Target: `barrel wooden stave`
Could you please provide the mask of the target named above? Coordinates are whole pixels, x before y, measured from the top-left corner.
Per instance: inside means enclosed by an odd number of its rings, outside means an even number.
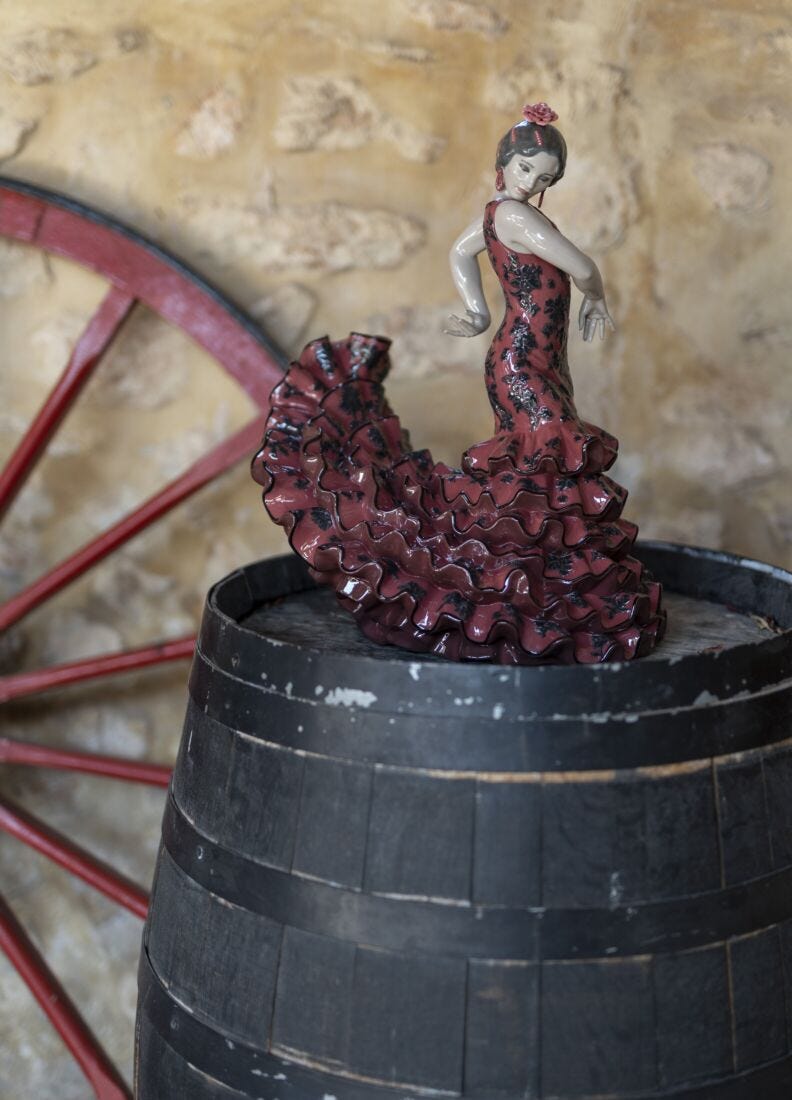
[[[141,970],[143,989],[157,989],[158,1025],[141,1002],[143,1063],[149,1064],[157,1043],[175,1050],[206,1081],[224,1081],[211,1096],[363,1098],[443,1093],[488,1098],[678,1097],[687,1100],[779,1100],[792,1090],[791,1025],[786,1006],[792,1004],[792,747],[786,722],[792,690],[784,678],[790,661],[775,639],[761,643],[768,682],[761,689],[758,659],[716,699],[703,687],[687,708],[649,716],[599,713],[576,730],[568,709],[526,720],[476,716],[387,714],[387,691],[368,705],[348,659],[343,692],[334,694],[329,655],[307,652],[298,674],[271,685],[295,660],[274,643],[250,680],[252,638],[215,609],[197,655]],[[244,619],[264,587],[270,597],[301,580],[292,567],[278,564],[271,584],[258,566],[234,578],[227,610]],[[681,719],[692,733],[687,757],[669,762],[651,738]],[[764,574],[743,585],[744,595],[779,607],[778,577]],[[251,967],[211,959],[212,949],[242,943]],[[568,768],[576,747],[600,768]],[[410,665],[387,661],[388,689]],[[601,767],[608,736],[614,749],[610,761],[631,766]],[[741,671],[732,651],[725,651],[720,668]],[[418,693],[424,665],[406,673]],[[515,683],[505,680],[499,690],[510,703]],[[242,1072],[240,1059],[256,1069],[256,1083]],[[719,584],[735,583],[727,562]],[[139,1100],[161,1095],[145,1086]],[[664,697],[657,683],[645,696]]]
[[[281,925],[259,914],[229,903],[221,896],[206,890],[185,874],[164,852],[159,862],[156,886],[158,902],[147,931],[147,948],[152,964],[159,974],[167,975],[169,987],[175,997],[207,1021],[215,1020],[225,1033],[255,1044],[266,1044],[269,1036],[276,974],[283,932]]]
[[[226,1086],[223,1082],[197,1068],[165,1039],[146,1015],[142,1013],[138,1027],[137,1040],[138,1051],[144,1052],[144,1057],[137,1057],[135,1095],[170,1100],[251,1100],[253,1093]],[[169,1038],[173,1039],[176,1032],[171,1032]]]
[[[169,920],[151,924],[147,953],[156,972],[168,975],[169,991],[221,1035],[265,1047],[270,1033],[272,1052],[334,1073],[338,1068],[387,1083],[448,1091],[480,1096],[504,1087],[521,1096],[589,1096],[600,1077],[606,1086],[593,1095],[629,1095],[721,1077],[779,1059],[789,1051],[786,1009],[778,975],[792,972],[792,922],[700,948],[655,956],[549,961],[463,959],[370,947],[290,927],[283,930],[277,984],[273,997],[271,957],[277,935],[275,923],[258,916],[263,928],[244,937],[251,924],[251,912],[206,894],[202,901],[195,898],[195,883],[163,854],[157,890]],[[241,976],[236,966],[207,974],[206,960],[230,943],[238,944],[251,972]],[[538,1064],[530,1053],[540,1051],[543,1092],[536,1091]]]
[[[174,796],[187,817],[207,836],[256,862],[373,893],[436,897],[476,904],[564,907],[615,907],[712,891],[792,867],[792,743],[674,767],[575,773],[465,773],[396,768],[303,753],[242,735],[209,719],[190,703],[182,753],[174,780]],[[335,839],[344,832],[343,848]]]
[[[788,1018],[784,1027],[786,1006],[783,980],[778,981],[784,970],[784,958],[781,936],[783,927],[789,932],[792,925],[788,921],[785,926],[775,927],[759,933],[731,941],[728,945],[729,972],[736,1007],[734,1034],[734,1056],[736,1068],[741,1070],[782,1057],[788,1048]]]

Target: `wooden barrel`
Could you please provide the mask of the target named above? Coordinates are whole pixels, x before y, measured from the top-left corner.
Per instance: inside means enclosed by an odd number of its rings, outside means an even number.
[[[792,575],[759,563],[682,545],[644,544],[639,553],[667,589],[669,637],[652,657],[622,665],[528,668],[450,663],[368,644],[327,591],[314,588],[294,554],[239,569],[210,591],[191,678],[184,734],[164,820],[163,839],[141,961],[137,1067],[137,1100],[395,1100],[431,1096],[494,1098],[684,1098],[694,1100],[790,1100],[792,1072]]]

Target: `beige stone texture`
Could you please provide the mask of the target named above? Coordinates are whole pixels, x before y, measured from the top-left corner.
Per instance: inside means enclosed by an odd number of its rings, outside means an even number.
[[[176,199],[179,210],[204,238],[206,250],[225,266],[235,260],[250,259],[272,271],[310,271],[316,273],[332,273],[355,269],[389,268],[398,266],[408,254],[418,249],[425,238],[424,226],[419,220],[394,213],[386,209],[369,209],[336,202],[281,204],[265,209],[245,203],[244,197],[213,190],[210,194],[184,193]]]
[[[433,29],[474,32],[488,38],[503,34],[509,26],[508,22],[499,12],[496,6],[464,0],[405,0],[407,10],[418,20]]]
[[[65,81],[83,72],[97,64],[98,59],[92,35],[75,31],[67,27],[37,27],[26,33],[8,36],[5,40],[0,61],[4,69],[13,80],[22,85],[34,85],[56,81]]]
[[[425,163],[435,160],[445,148],[445,140],[429,134],[379,107],[372,96],[358,80],[325,75],[296,77],[286,81],[282,105],[274,131],[275,144],[280,148],[291,151],[354,149],[378,139],[389,142],[405,159]]]
[[[526,101],[549,100],[570,148],[566,177],[545,196],[544,211],[600,264],[617,332],[591,346],[571,334],[570,358],[580,412],[622,440],[615,476],[631,490],[626,515],[648,536],[715,546],[792,567],[792,436],[789,432],[792,252],[789,246],[792,13],[774,0],[641,3],[624,0],[499,1],[455,0],[257,0],[105,1],[4,0],[0,54],[0,155],[4,172],[106,210],[173,251],[240,303],[290,356],[313,336],[371,329],[393,339],[388,395],[417,446],[450,463],[492,428],[481,368],[489,337],[461,341],[441,333],[447,314],[461,311],[447,265],[450,245],[492,194],[495,146]],[[251,416],[251,404],[235,382],[184,334],[138,306],[13,508],[0,534],[0,593],[15,592],[145,499]],[[287,551],[286,537],[266,517],[243,462],[28,617],[0,642],[0,666],[17,670],[190,632],[197,625],[207,585],[245,561]],[[0,838],[0,875],[12,903],[113,1057],[130,1075],[139,923],[9,838]],[[108,289],[105,278],[39,251],[0,239],[0,460],[8,454],[61,372],[74,342]],[[185,664],[68,689],[6,708],[10,736],[153,759],[174,759],[185,701]],[[152,877],[163,792],[18,767],[3,775],[3,791],[144,883]],[[9,965],[0,958],[0,1100],[57,1093],[59,1100],[88,1100],[87,1084]],[[485,259],[484,283],[496,319],[500,292]]]
[[[297,355],[308,337],[307,330],[317,307],[317,296],[315,292],[298,283],[285,283],[248,305],[248,311],[276,341],[279,346],[291,354]]]
[[[331,43],[350,52],[366,52],[374,63],[380,57],[384,63],[395,60],[422,63],[432,60],[434,55],[432,49],[388,38],[370,37],[365,33],[357,33],[348,26],[332,20],[314,17],[298,9],[293,13],[292,18],[305,33],[316,36],[326,44]]]
[[[176,141],[175,150],[178,155],[196,159],[211,159],[220,155],[236,142],[244,117],[245,95],[239,81],[232,76],[221,86],[205,97],[191,113]]]
[[[701,187],[719,210],[749,212],[761,207],[767,201],[772,168],[772,164],[765,157],[750,149],[737,146],[731,143],[714,143],[697,147],[694,152],[696,161],[695,172]]]
[[[0,162],[15,156],[20,151],[29,135],[35,128],[37,124],[37,119],[20,117],[11,112],[0,108]]]
[[[2,239],[0,243],[0,299],[10,299],[37,285],[40,289],[48,281],[49,273],[46,255],[31,250],[12,241]]]

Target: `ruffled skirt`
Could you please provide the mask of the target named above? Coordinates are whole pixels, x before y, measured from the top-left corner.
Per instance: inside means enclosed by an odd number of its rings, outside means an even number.
[[[263,443],[253,462],[253,475],[264,488],[264,503],[272,519],[284,527],[294,550],[307,562],[314,579],[331,587],[369,640],[456,660],[483,660],[522,665],[626,660],[649,652],[661,638],[665,623],[660,586],[630,553],[638,527],[619,518],[627,492],[603,473],[616,459],[618,442],[603,430],[579,420],[547,423],[525,436],[505,432],[467,450],[458,469],[434,462],[428,450],[412,451],[408,436],[388,405],[382,384],[389,368],[388,339],[354,333],[344,341],[314,340],[274,390]]]

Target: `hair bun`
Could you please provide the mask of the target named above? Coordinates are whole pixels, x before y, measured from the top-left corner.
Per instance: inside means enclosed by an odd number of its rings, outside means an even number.
[[[542,126],[546,125],[555,121],[560,116],[545,102],[540,102],[532,105],[526,104],[523,108],[523,117],[529,122]]]

